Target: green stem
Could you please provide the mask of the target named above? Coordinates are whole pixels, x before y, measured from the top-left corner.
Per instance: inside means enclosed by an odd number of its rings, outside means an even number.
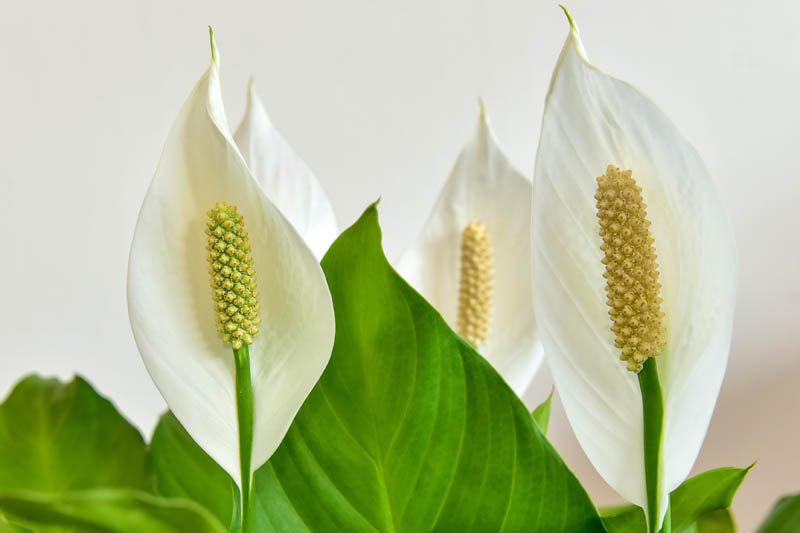
[[[253,481],[251,473],[254,415],[254,406],[250,364],[249,347],[245,345],[238,350],[234,350],[237,410],[238,420],[240,467],[241,481],[241,533],[248,533],[251,529],[252,489]]]
[[[643,404],[644,454],[647,503],[647,520],[649,533],[655,533],[659,530],[658,521],[660,516],[659,501],[659,495],[663,480],[663,466],[662,455],[663,439],[664,405],[662,390],[660,385],[656,360],[652,357],[647,359],[638,375]],[[664,529],[664,533],[669,533],[670,529]],[[670,527],[666,522],[664,527]]]

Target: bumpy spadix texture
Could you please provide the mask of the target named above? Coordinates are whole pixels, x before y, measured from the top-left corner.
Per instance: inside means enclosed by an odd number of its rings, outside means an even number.
[[[128,272],[128,304],[132,330],[145,365],[168,406],[189,434],[238,484],[241,480],[234,358],[229,347],[217,335],[218,318],[209,284],[208,216],[209,208],[225,214],[228,208],[214,208],[222,201],[246,221],[250,247],[243,256],[228,252],[227,228],[221,236],[229,261],[230,277],[225,277],[219,297],[238,308],[237,298],[257,312],[265,325],[249,348],[255,417],[253,431],[252,464],[253,471],[267,461],[282,440],[296,414],[329,361],[335,330],[331,295],[318,261],[306,243],[255,181],[230,132],[221,95],[217,52],[210,66],[197,83],[175,121],[140,212],[132,244]],[[246,255],[248,264],[258,269],[258,295],[248,283],[241,284],[258,303],[247,302],[246,291],[236,291],[236,273],[251,275],[230,266],[232,259],[242,262]],[[233,248],[238,238],[233,230]]]
[[[662,320],[660,288],[656,253],[641,189],[636,183],[630,170],[622,171],[611,164],[605,174],[597,178],[596,206],[604,257],[607,303],[615,337],[615,345],[620,351],[620,359],[626,362],[628,370],[638,372],[647,358],[658,355],[666,342]]]
[[[670,492],[686,478],[700,449],[723,377],[730,343],[735,294],[735,258],[732,231],[712,179],[699,155],[658,107],[628,83],[614,78],[588,61],[577,28],[573,26],[556,66],[547,97],[533,183],[532,236],[535,310],[553,379],[578,441],[602,477],[624,498],[644,508],[648,505],[644,466],[642,397],[637,377],[620,363],[616,336],[610,328],[609,309],[597,214],[597,177],[611,164],[630,170],[647,203],[647,217],[658,254],[658,273],[666,343],[656,362],[664,399],[663,476],[657,507],[663,517]]]
[[[479,351],[501,374],[519,396],[525,392],[541,362],[542,352],[531,300],[531,285],[532,268],[530,259],[531,181],[514,168],[498,144],[485,109],[483,105],[473,135],[461,152],[433,208],[421,234],[398,261],[398,272],[441,313],[450,326],[464,336],[465,331],[460,325],[459,301],[463,283],[459,275],[462,268],[462,242],[464,229],[474,221],[481,221],[491,242],[491,264],[493,271],[491,302],[491,324],[487,337],[480,342]]]
[[[206,232],[208,239],[207,249],[209,254],[211,285],[217,316],[217,330],[222,340],[237,350],[243,346],[252,344],[254,336],[258,335],[259,313],[260,307],[257,298],[256,275],[250,251],[250,244],[242,215],[238,213],[236,207],[223,203],[219,203],[207,213],[208,217]]]
[[[473,346],[478,347],[488,338],[491,320],[493,287],[493,259],[490,239],[488,230],[482,221],[472,221],[463,229],[461,241],[461,261],[458,312],[458,323],[459,333]]]

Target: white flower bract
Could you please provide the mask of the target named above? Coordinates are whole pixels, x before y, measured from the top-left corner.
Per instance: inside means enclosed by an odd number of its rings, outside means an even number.
[[[657,361],[665,402],[663,456],[664,481],[660,487],[659,510],[663,518],[668,493],[686,478],[699,452],[716,401],[727,362],[732,328],[735,288],[735,257],[733,233],[711,178],[698,154],[660,109],[631,85],[607,75],[588,61],[577,30],[573,27],[555,68],[546,102],[534,176],[532,240],[535,306],[547,360],[572,427],[587,456],[604,479],[627,500],[646,508],[641,392],[635,374],[627,370],[615,345],[606,301],[603,258],[595,201],[597,181],[610,164],[633,172],[646,204],[659,265],[667,346]]]
[[[458,329],[459,281],[462,233],[467,226],[476,221],[482,223],[491,243],[493,280],[490,325],[486,339],[477,348],[503,377],[518,395],[523,395],[543,360],[531,299],[530,223],[531,211],[531,182],[513,167],[498,145],[485,110],[481,104],[481,112],[473,137],[463,149],[426,222],[421,234],[399,261],[398,270],[443,316],[453,329]]]
[[[251,172],[268,197],[300,234],[315,254],[320,260],[338,234],[337,224],[332,206],[320,183],[310,169],[274,127],[251,81],[248,88],[247,107],[243,118],[234,135],[235,141]]]
[[[206,212],[220,202],[235,206],[247,222],[253,262],[258,273],[260,332],[250,347],[255,416],[252,470],[264,463],[278,447],[299,408],[319,378],[330,357],[335,329],[331,298],[323,272],[309,246],[258,186],[229,132],[221,98],[217,54],[183,106],[171,130],[159,164],[141,208],[131,248],[128,273],[128,308],[134,337],[146,367],[170,409],[195,441],[239,483],[240,479],[234,360],[231,348],[219,339],[207,264]]]

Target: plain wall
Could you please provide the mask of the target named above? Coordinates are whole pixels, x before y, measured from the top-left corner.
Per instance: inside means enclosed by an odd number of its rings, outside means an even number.
[[[213,2],[3,1],[0,30],[0,396],[23,374],[33,371],[67,377],[76,371],[87,377],[148,435],[164,405],[145,371],[130,334],[125,303],[125,268],[136,215],[175,114],[210,60],[206,26],[213,23],[222,59],[223,91],[231,124],[239,123],[247,80],[251,73],[277,127],[317,173],[330,196],[342,225],[348,225],[379,195],[386,250],[394,258],[414,239],[477,116],[477,96],[484,97],[502,144],[519,168],[531,175],[546,88],[569,27],[555,1],[407,0]],[[800,290],[800,215],[798,209],[800,94],[800,3],[788,0],[761,2],[739,0],[650,2],[577,0],[570,3],[591,57],[598,65],[641,88],[665,110],[705,157],[735,222],[740,254],[740,286],[731,360],[717,410],[696,469],[759,462],[736,499],[735,509],[743,531],[751,531],[779,494],[800,490],[800,358],[800,326],[796,317]],[[600,505],[618,498],[598,477],[579,449],[559,406],[551,423],[554,443]],[[545,368],[525,398],[531,406],[544,398],[552,385]]]

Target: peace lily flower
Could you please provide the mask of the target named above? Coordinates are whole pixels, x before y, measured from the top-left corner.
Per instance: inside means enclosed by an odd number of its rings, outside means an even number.
[[[242,121],[234,134],[235,141],[247,165],[266,194],[301,235],[318,258],[322,257],[338,234],[338,229],[332,206],[322,187],[310,169],[273,126],[251,80],[249,84],[246,110]]]
[[[183,106],[168,137],[162,157],[141,208],[131,248],[128,277],[129,315],[135,339],[148,371],[173,413],[192,437],[241,486],[245,517],[253,471],[270,457],[280,443],[299,408],[321,374],[330,357],[334,335],[333,307],[326,281],[315,256],[254,180],[228,128],[221,97],[217,56],[212,35],[212,63]]]
[[[418,239],[403,255],[398,264],[400,274],[440,311],[449,324],[482,353],[506,380],[518,395],[522,395],[530,383],[542,359],[531,300],[530,224],[531,208],[531,182],[515,169],[498,146],[482,101],[481,112],[474,135],[462,151]]]
[[[650,531],[658,530],[667,511],[669,493],[686,478],[697,456],[717,398],[728,357],[734,306],[735,260],[732,230],[712,181],[699,155],[658,107],[630,85],[604,73],[588,61],[577,28],[570,17],[571,31],[556,66],[547,98],[534,177],[532,243],[535,284],[534,300],[548,362],[572,427],[587,456],[605,480],[626,499],[646,509]]]

